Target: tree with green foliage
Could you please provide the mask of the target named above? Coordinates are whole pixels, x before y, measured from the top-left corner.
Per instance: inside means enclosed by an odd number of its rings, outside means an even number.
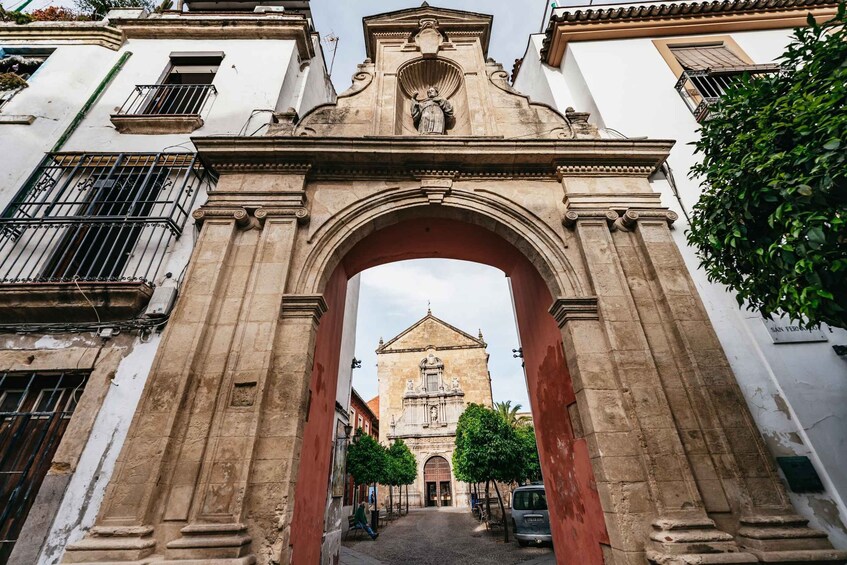
[[[508,523],[502,498],[496,482],[512,482],[515,476],[520,475],[521,451],[515,430],[498,412],[484,406],[470,403],[460,417],[457,424],[453,461],[454,473],[457,479],[470,483],[486,483],[486,500],[489,500],[489,485],[493,483],[503,518],[504,538],[508,543]]]
[[[402,486],[407,486],[407,514],[408,512],[408,485],[414,482],[417,475],[417,465],[416,460],[411,451],[402,439],[397,439],[387,450],[387,456],[386,479],[381,483],[389,485],[389,512],[393,512],[393,486],[399,487],[398,496],[402,494]],[[402,497],[398,502],[402,513]]]
[[[351,474],[356,485],[372,485],[376,488],[376,484],[383,481],[387,473],[388,460],[385,448],[378,443],[371,435],[363,434],[360,427],[356,432],[353,443],[349,446],[347,454],[347,472]]]
[[[75,4],[78,10],[84,14],[90,15],[94,19],[102,19],[111,9],[132,8],[143,8],[149,11],[154,11],[154,3],[150,0],[75,0]]]
[[[514,406],[511,405],[511,400],[500,402],[494,402],[494,408],[495,410],[512,428],[516,428],[523,423],[525,418],[518,415],[522,407],[519,403]]]
[[[534,482],[538,482],[542,480],[541,469],[534,427],[530,424],[521,424],[515,430],[520,451],[519,462],[519,472],[514,481],[520,484],[524,484]]]
[[[735,290],[739,302],[766,315],[783,314],[812,326],[822,322],[847,328],[847,109],[847,24],[845,4],[840,4],[835,18],[820,25],[810,14],[807,27],[794,30],[794,39],[780,59],[781,73],[743,77],[716,103],[700,130],[701,138],[694,144],[703,161],[692,168],[691,174],[704,180],[704,191],[692,214],[688,240],[695,247],[709,278]]]

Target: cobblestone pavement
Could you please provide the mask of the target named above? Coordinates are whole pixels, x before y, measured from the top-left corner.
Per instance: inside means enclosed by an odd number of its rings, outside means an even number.
[[[380,536],[375,542],[367,538],[345,541],[341,556],[341,565],[486,565],[495,564],[510,565],[520,563],[526,565],[554,565],[555,561],[551,547],[536,547],[520,548],[515,541],[505,544],[502,540],[502,531],[497,535],[485,531],[484,527],[465,509],[422,509],[411,511],[407,516],[397,519],[380,529]]]

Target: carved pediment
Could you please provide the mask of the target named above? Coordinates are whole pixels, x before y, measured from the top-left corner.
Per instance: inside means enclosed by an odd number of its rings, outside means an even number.
[[[574,127],[568,118],[546,105],[534,103],[511,87],[502,65],[486,59],[492,16],[425,6],[366,18],[364,25],[369,58],[357,68],[351,88],[339,96],[336,103],[318,107],[301,119],[294,127],[273,127],[268,134],[324,137],[419,136],[492,137],[510,139],[568,139],[597,137],[593,127]]]

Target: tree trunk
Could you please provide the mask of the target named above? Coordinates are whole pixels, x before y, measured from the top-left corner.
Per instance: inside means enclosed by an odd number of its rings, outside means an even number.
[[[408,516],[409,510],[409,486],[407,483],[406,488],[406,513]]]
[[[494,485],[495,491],[497,495],[501,512],[504,531],[504,539],[505,543],[509,543],[509,530],[507,518],[505,513],[505,509],[502,498],[495,480]]]
[[[389,509],[388,513],[393,516],[393,487],[392,485],[388,485],[389,491]]]
[[[490,502],[490,491],[489,489],[490,485],[490,481],[486,481],[485,490],[487,520],[491,521],[490,520],[491,515]]]

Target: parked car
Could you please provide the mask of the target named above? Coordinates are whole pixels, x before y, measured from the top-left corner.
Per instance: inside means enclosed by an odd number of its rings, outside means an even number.
[[[511,512],[514,532],[520,546],[524,547],[532,543],[552,542],[552,538],[545,489],[542,484],[534,484],[517,487],[512,493],[512,508]]]

